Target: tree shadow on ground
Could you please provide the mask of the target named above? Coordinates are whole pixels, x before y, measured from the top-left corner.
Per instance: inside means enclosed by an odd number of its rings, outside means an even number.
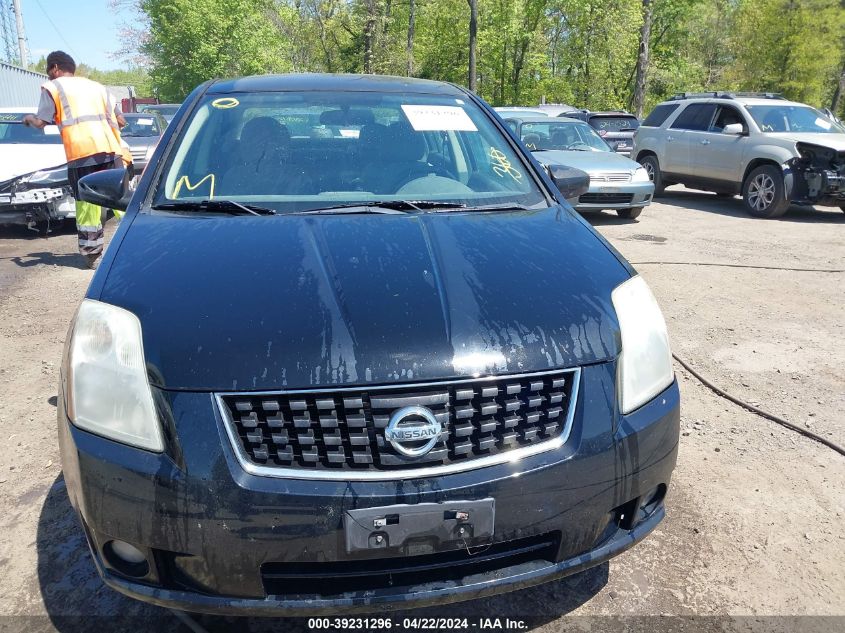
[[[51,627],[43,630],[55,630],[61,633],[115,632],[138,633],[148,631],[189,631],[188,626],[171,611],[130,599],[107,587],[98,575],[81,526],[70,504],[63,476],[59,475],[50,488],[41,510],[37,532],[38,580],[41,594]],[[421,609],[388,612],[394,623],[406,618],[531,618],[531,628],[535,628],[563,616],[593,598],[608,582],[609,564],[605,563],[573,576],[513,593],[465,602]],[[221,633],[234,630],[253,633],[310,632],[307,619],[228,617],[195,614],[190,617],[209,633]]]
[[[655,199],[656,203],[668,204],[693,210],[717,214],[729,217],[756,219],[746,211],[742,199],[738,196],[732,198],[728,197],[719,197],[713,193],[683,188],[669,188],[661,196]],[[772,221],[807,223],[845,224],[845,214],[837,207],[818,207],[798,205],[793,204],[783,216]],[[651,207],[646,207],[643,213],[648,213]]]
[[[636,225],[640,219],[631,219],[621,217],[612,211],[584,211],[578,213],[593,226],[616,225]],[[650,207],[646,207],[642,213],[647,213]]]

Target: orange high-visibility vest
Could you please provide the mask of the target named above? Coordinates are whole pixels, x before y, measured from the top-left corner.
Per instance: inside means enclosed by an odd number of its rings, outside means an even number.
[[[122,147],[118,124],[114,113],[109,105],[108,94],[102,85],[82,77],[60,77],[41,85],[52,96],[56,109],[55,120],[61,134],[68,162],[101,153],[112,153],[123,158],[127,165],[132,162],[131,154],[126,148]]]

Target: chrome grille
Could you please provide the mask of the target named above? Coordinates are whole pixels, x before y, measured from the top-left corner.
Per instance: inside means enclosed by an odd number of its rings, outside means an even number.
[[[579,368],[554,372],[419,384],[276,392],[215,394],[228,435],[242,466],[249,472],[270,476],[329,479],[392,479],[400,476],[417,477],[463,470],[494,464],[556,448],[565,442],[570,432],[580,378]],[[420,457],[407,457],[399,453],[384,437],[392,413],[406,406],[426,406],[444,428],[432,450]]]
[[[591,183],[607,183],[611,182],[620,183],[626,183],[631,181],[632,175],[630,172],[608,172],[604,173],[596,173],[590,174],[590,179]]]
[[[142,161],[145,159],[146,155],[147,148],[131,148],[130,152],[134,162]]]

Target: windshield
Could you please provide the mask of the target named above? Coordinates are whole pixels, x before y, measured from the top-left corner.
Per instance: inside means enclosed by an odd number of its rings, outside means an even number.
[[[175,115],[181,105],[138,105],[136,108],[138,112],[156,112],[161,114],[164,116],[170,116]]]
[[[121,129],[121,135],[125,137],[152,137],[159,136],[161,131],[157,121],[154,117],[139,117],[124,115],[127,125]]]
[[[571,121],[572,122],[551,120],[547,122],[524,122],[520,132],[522,141],[530,150],[558,150],[613,151],[603,139],[586,123]]]
[[[762,132],[790,132],[813,133],[841,133],[836,124],[818,110],[807,106],[767,105],[750,105],[746,108]]]
[[[54,125],[49,125],[42,129],[25,126],[22,122],[27,113],[0,113],[0,144],[63,144],[58,128]]]
[[[590,125],[601,133],[602,132],[611,133],[636,130],[639,126],[639,122],[635,116],[592,116],[589,121]]]
[[[193,201],[222,198],[271,208],[279,212],[301,211],[345,204],[399,200],[452,202],[468,206],[499,204],[548,206],[529,170],[488,116],[473,104],[459,98],[424,94],[313,91],[309,92],[245,93],[208,96],[198,105],[168,159],[154,197],[154,206],[178,200]]]

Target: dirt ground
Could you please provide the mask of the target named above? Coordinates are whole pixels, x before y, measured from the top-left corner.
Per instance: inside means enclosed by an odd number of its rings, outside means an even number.
[[[535,616],[530,625],[535,631],[610,630],[622,621],[575,616],[721,616],[705,621],[715,629],[845,631],[845,457],[717,397],[677,366],[682,395],[682,435],[678,464],[669,494],[667,519],[646,541],[609,563],[568,579],[505,596],[425,611],[426,615],[502,617],[512,613]],[[674,351],[722,389],[841,444],[845,443],[845,214],[835,209],[794,208],[780,220],[768,221],[746,217],[739,202],[676,187],[632,222],[609,213],[588,215],[588,219],[630,260],[651,285],[666,315]],[[73,231],[43,239],[23,229],[0,228],[0,508],[0,631],[118,630],[117,623],[97,616],[129,617],[127,630],[307,630],[305,622],[283,627],[279,622],[202,617],[188,624],[167,611],[128,600],[101,585],[67,500],[57,451],[55,398],[61,352],[69,321],[92,276],[77,256]],[[667,617],[633,620],[649,631],[689,628],[702,620]]]

